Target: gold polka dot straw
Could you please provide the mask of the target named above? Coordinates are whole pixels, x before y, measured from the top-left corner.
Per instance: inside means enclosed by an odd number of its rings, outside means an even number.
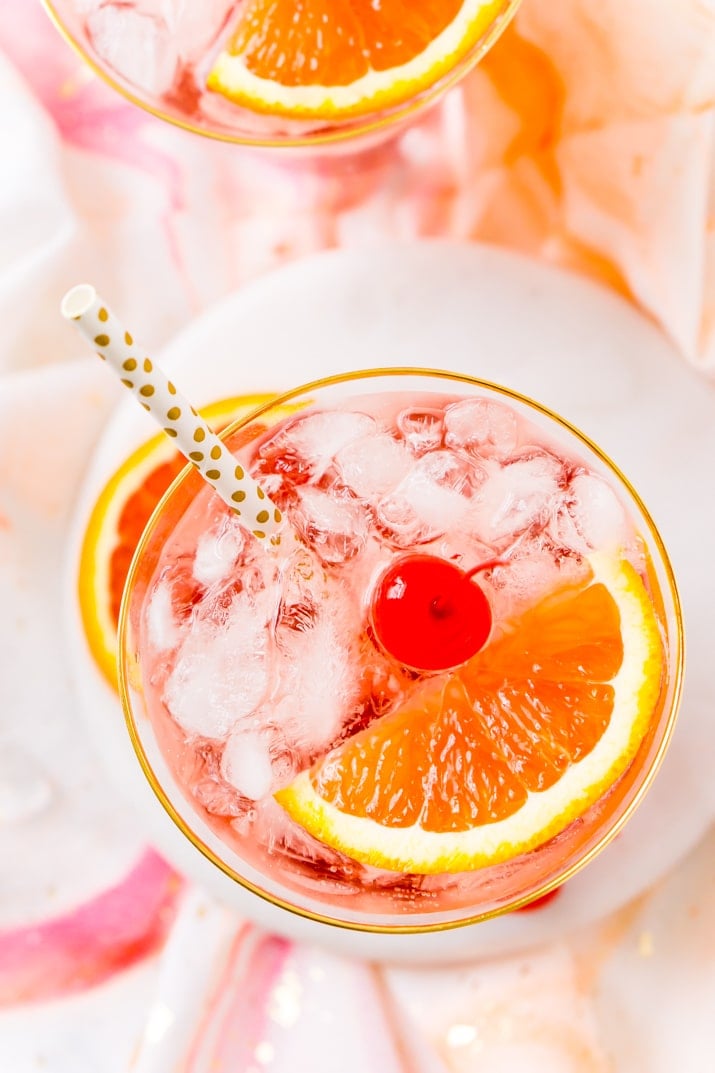
[[[71,289],[62,300],[61,309],[63,316],[74,323],[99,356],[111,366],[124,384],[174,441],[176,446],[259,540],[278,544],[283,523],[281,512],[268,498],[262,488],[245,470],[167,377],[142,350],[90,285],[82,284]]]

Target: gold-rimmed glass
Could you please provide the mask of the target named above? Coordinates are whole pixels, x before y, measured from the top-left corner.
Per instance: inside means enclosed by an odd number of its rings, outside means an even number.
[[[464,375],[434,370],[380,369],[322,379],[289,392],[264,405],[229,428],[223,435],[234,451],[285,418],[286,412],[314,406],[328,408],[351,396],[375,392],[414,392],[454,397],[474,395],[500,397],[567,450],[572,449],[615,488],[629,512],[644,543],[666,654],[666,669],[661,694],[650,728],[626,772],[585,814],[549,842],[506,863],[455,876],[446,884],[419,877],[381,876],[371,884],[314,872],[303,862],[282,861],[251,846],[243,854],[225,841],[220,825],[183,790],[170,745],[160,742],[147,712],[143,652],[146,604],[163,550],[178,523],[204,485],[191,466],[183,471],[160,502],[142,537],[130,570],[120,616],[120,689],[129,733],[143,771],[161,804],[194,847],[241,887],[281,908],[322,923],[376,933],[408,933],[434,931],[480,921],[518,907],[544,895],[580,870],[616,836],[645,794],[663,758],[674,727],[683,674],[683,632],[681,610],[672,568],[656,526],[631,484],[607,455],[571,424],[543,406],[511,390]]]
[[[368,147],[409,122],[461,80],[480,60],[498,39],[520,6],[522,0],[504,0],[498,12],[470,51],[436,82],[399,105],[333,124],[284,120],[245,109],[206,89],[203,82],[210,66],[208,52],[204,63],[178,65],[176,80],[161,93],[151,91],[133,83],[99,55],[88,32],[84,15],[77,0],[41,0],[49,16],[65,40],[100,78],[126,99],[154,116],[183,129],[221,141],[260,148],[297,148],[321,150],[347,143]]]

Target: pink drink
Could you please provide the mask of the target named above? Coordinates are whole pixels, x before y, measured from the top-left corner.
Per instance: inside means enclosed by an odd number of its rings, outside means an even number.
[[[652,736],[634,770],[572,829],[519,860],[519,869],[502,865],[457,875],[407,875],[371,867],[321,843],[287,815],[272,795],[338,744],[401,706],[424,676],[403,666],[376,643],[370,621],[370,598],[384,569],[407,554],[424,552],[467,569],[497,561],[478,575],[497,628],[564,585],[585,583],[590,553],[620,549],[651,588],[656,585],[642,519],[636,521],[599,457],[550,418],[502,392],[433,378],[427,385],[392,383],[336,385],[325,399],[309,391],[295,413],[281,408],[234,434],[234,452],[290,519],[298,537],[287,536],[276,554],[267,554],[212,492],[194,484],[164,509],[140,578],[132,578],[131,647],[129,679],[140,692],[150,723],[137,728],[145,766],[182,828],[234,875],[280,898],[348,906],[350,913],[429,914],[512,901],[589,852],[625,809],[664,739]]]

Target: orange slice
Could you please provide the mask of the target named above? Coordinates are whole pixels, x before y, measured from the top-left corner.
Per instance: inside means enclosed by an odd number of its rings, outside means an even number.
[[[598,554],[591,557],[592,577],[583,588],[563,588],[527,611],[460,670],[428,680],[398,709],[338,746],[275,796],[292,817],[318,839],[360,861],[393,871],[428,873],[467,871],[506,860],[550,839],[593,804],[628,767],[646,733],[659,698],[664,670],[663,646],[653,604],[641,578],[628,562]]]
[[[437,83],[474,50],[485,35],[513,5],[506,0],[374,0],[304,0],[298,5],[292,0],[248,0],[241,7],[233,35],[215,61],[207,80],[207,87],[253,110],[295,118],[333,120],[349,118],[402,105]]]
[[[132,556],[148,520],[165,491],[187,463],[165,435],[160,433],[133,452],[110,478],[98,496],[87,524],[80,553],[78,576],[78,593],[82,623],[92,656],[111,686],[117,689],[117,632],[120,604]],[[251,395],[222,400],[202,409],[202,414],[212,426],[220,430],[270,400],[274,395]]]

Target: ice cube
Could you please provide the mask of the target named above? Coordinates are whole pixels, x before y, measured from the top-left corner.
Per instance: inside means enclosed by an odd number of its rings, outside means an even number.
[[[156,585],[157,591],[161,586],[169,596],[173,618],[177,625],[181,625],[192,617],[204,594],[204,587],[197,582],[193,576],[192,571],[193,560],[189,554],[178,554],[171,564],[163,569]]]
[[[134,86],[154,95],[165,93],[173,84],[178,67],[179,51],[170,26],[158,11],[143,11],[125,3],[109,3],[90,13],[86,21],[88,36],[99,59]]]
[[[455,491],[469,496],[473,489],[481,483],[484,477],[484,471],[463,458],[457,456],[450,450],[445,449],[431,452],[415,462],[405,485],[420,485],[427,484],[436,486],[442,490]]]
[[[428,451],[435,450],[442,445],[444,434],[444,411],[430,408],[403,410],[397,417],[396,424],[404,439],[414,454],[421,455]]]
[[[484,472],[463,458],[458,458],[449,450],[437,450],[424,455],[415,462],[410,472],[394,491],[378,504],[377,515],[378,523],[386,539],[400,547],[427,542],[446,532],[462,526],[468,514],[472,495],[484,478]]]
[[[199,537],[193,564],[193,574],[196,580],[206,586],[222,581],[231,573],[246,542],[245,531],[233,516],[225,516],[217,530],[206,532]]]
[[[446,408],[444,419],[446,431],[445,442],[448,447],[466,449],[485,457],[505,458],[515,450],[518,440],[518,423],[516,415],[510,408],[501,403],[488,399],[465,399]]]
[[[194,619],[220,627],[229,624],[237,606],[235,602],[237,594],[242,593],[245,600],[261,605],[266,600],[273,602],[275,615],[279,602],[279,593],[276,586],[279,570],[278,559],[273,556],[266,556],[256,541],[246,537],[243,543],[242,552],[225,577],[202,590],[202,596],[194,609]]]
[[[183,59],[194,57],[200,58],[216,39],[236,5],[235,0],[202,0],[201,4],[193,0],[161,0],[161,10],[176,42]]]
[[[271,792],[289,783],[305,765],[306,754],[300,743],[307,733],[305,727],[299,731],[301,721],[299,700],[292,693],[279,697],[275,693],[246,720],[239,727],[232,737],[247,733],[258,735],[260,747],[267,752],[271,767]],[[286,688],[286,681],[291,679],[289,661],[286,657],[286,653],[279,654],[279,664],[275,678],[278,690]],[[226,763],[231,758],[230,748],[226,756]],[[222,772],[229,770],[222,767]]]
[[[582,473],[573,477],[566,492],[566,499],[553,522],[552,531],[555,539],[565,547],[580,553],[586,553],[593,550],[615,550],[626,546],[632,536],[626,512],[616,494],[604,480],[594,474]]]
[[[535,524],[546,526],[558,510],[563,500],[562,482],[564,470],[563,462],[548,452],[535,449],[501,465],[495,462],[490,465],[488,477],[481,486],[475,501],[475,508],[470,520],[476,534],[489,545],[513,538]]]
[[[361,685],[356,670],[358,663],[356,648],[362,631],[362,612],[349,592],[334,582],[321,607],[321,612],[310,630],[282,635],[282,656],[281,680],[284,684],[285,697],[280,712],[280,732],[289,750],[311,758],[332,744],[353,713]]]
[[[208,777],[199,781],[192,789],[196,800],[210,813],[217,816],[236,818],[245,816],[253,803],[249,799],[239,793],[236,789],[221,778]]]
[[[323,569],[318,559],[305,548],[301,548],[289,557],[281,571],[281,598],[277,620],[277,636],[279,643],[282,629],[303,631],[312,627],[316,618],[321,597],[321,586]]]
[[[428,542],[438,536],[442,530],[425,524],[416,512],[408,498],[397,492],[384,498],[378,505],[376,513],[377,525],[385,540],[399,548],[406,548]]]
[[[506,564],[494,570],[486,583],[490,591],[490,600],[495,621],[505,620],[519,613],[526,607],[533,606],[550,593],[567,584],[576,584],[588,577],[589,567],[583,558],[575,554],[559,552],[542,534],[531,538],[527,537],[519,546],[518,550],[506,560]]]
[[[387,433],[363,437],[348,444],[337,453],[336,461],[342,482],[352,490],[358,497],[373,501],[385,494],[397,485],[410,469],[411,457],[404,446]]]
[[[149,643],[159,652],[165,652],[171,650],[178,642],[181,635],[180,625],[175,616],[172,598],[172,588],[170,583],[165,580],[160,580],[150,597],[147,610],[147,627]]]
[[[292,515],[292,521],[306,542],[326,564],[342,563],[354,558],[362,552],[367,542],[369,529],[369,517],[365,507],[356,499],[327,492],[305,485],[300,490]]]
[[[350,442],[370,434],[375,428],[375,420],[366,414],[328,411],[308,415],[298,418],[288,426],[283,428],[260,448],[261,471],[289,473],[296,484],[302,481],[319,479],[332,464],[336,454]]]
[[[269,854],[277,856],[294,871],[298,869],[301,873],[301,886],[310,882],[323,897],[330,888],[338,889],[339,877],[355,877],[356,881],[351,888],[352,893],[360,881],[356,878],[363,873],[363,866],[327,846],[310,835],[302,826],[291,820],[273,797],[267,797],[255,806],[250,836],[257,843],[265,847]],[[241,820],[233,824],[241,832]]]
[[[272,658],[269,624],[275,612],[276,593],[265,592],[255,595],[243,591],[235,594],[219,625],[209,615],[193,620],[190,632],[186,633],[166,685],[163,699],[174,719],[188,735],[196,735],[219,741],[224,740],[235,726],[259,707],[269,687]]]
[[[221,775],[229,783],[241,794],[252,801],[256,801],[269,793],[272,787],[273,777],[270,734],[266,730],[237,728],[229,737],[224,747],[221,762]]]

